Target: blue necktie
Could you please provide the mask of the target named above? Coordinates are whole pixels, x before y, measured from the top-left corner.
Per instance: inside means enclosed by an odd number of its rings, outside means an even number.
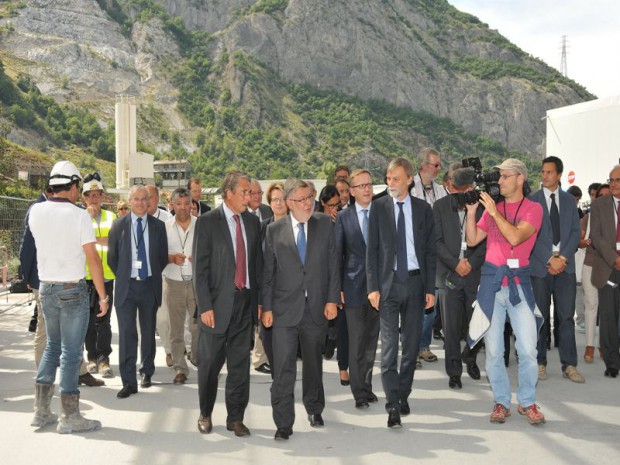
[[[306,248],[306,238],[304,228],[304,223],[298,223],[297,246],[297,247],[302,264],[305,264]]]
[[[138,271],[138,276],[140,280],[145,280],[148,276],[148,269],[146,249],[144,239],[144,230],[142,227],[142,218],[137,218],[137,251],[138,259],[141,263],[141,267]]]
[[[368,210],[366,209],[362,209],[363,214],[362,229],[362,233],[364,240],[364,241],[367,245],[368,225]]]
[[[397,202],[399,209],[397,225],[397,248],[396,252],[397,258],[397,265],[396,274],[400,281],[404,282],[407,280],[408,274],[407,252],[405,218],[403,208],[404,202]]]

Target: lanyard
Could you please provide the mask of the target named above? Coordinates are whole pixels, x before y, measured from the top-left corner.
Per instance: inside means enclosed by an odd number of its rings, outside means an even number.
[[[523,197],[518,206],[516,211],[515,216],[513,219],[513,226],[516,226],[517,222],[517,219],[519,211],[525,199],[525,197]],[[506,207],[506,203],[504,200],[504,217],[508,222],[507,215]],[[511,245],[511,251],[510,249],[511,256],[513,256],[514,246]]]
[[[187,231],[184,231],[184,241],[181,237],[181,235],[179,231],[179,227],[177,223],[175,221],[175,228],[177,232],[178,237],[182,247],[182,253],[185,254],[185,246],[187,242],[189,235],[191,224],[191,218],[190,220],[190,224],[188,227]]]

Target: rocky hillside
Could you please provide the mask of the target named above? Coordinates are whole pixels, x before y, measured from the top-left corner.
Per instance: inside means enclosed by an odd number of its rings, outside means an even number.
[[[0,3],[0,55],[6,74],[14,79],[27,74],[43,94],[66,106],[87,108],[105,129],[113,122],[113,104],[118,94],[135,94],[140,105],[139,136],[142,146],[159,156],[189,156],[198,172],[217,175],[228,166],[259,168],[261,178],[292,174],[319,175],[339,160],[356,163],[410,153],[429,143],[446,152],[448,160],[477,154],[498,158],[510,151],[538,158],[544,151],[544,111],[594,98],[585,89],[517,48],[476,18],[455,9],[442,0],[23,0]],[[40,146],[36,133],[15,124],[7,137],[19,143]]]

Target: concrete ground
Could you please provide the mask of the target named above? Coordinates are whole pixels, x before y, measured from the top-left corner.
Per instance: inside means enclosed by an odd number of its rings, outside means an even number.
[[[443,366],[443,352],[441,341],[433,341],[432,350],[440,357],[437,363],[425,363],[415,376],[411,415],[403,418],[403,429],[387,429],[378,362],[375,369],[374,386],[380,402],[363,411],[356,410],[349,388],[340,386],[336,359],[324,363],[327,406],[323,414],[326,426],[315,430],[309,426],[301,401],[300,375],[296,387],[296,421],[290,441],[275,442],[269,397],[270,377],[252,371],[250,401],[244,420],[253,433],[248,438],[237,438],[225,428],[223,373],[213,418],[214,429],[211,435],[200,435],[197,430],[198,405],[196,372],[194,367],[185,386],[172,385],[173,371],[165,366],[163,349],[158,349],[153,387],[121,401],[115,395],[122,386],[119,377],[105,380],[106,386],[99,388],[81,387],[81,410],[86,417],[100,420],[104,427],[98,432],[59,436],[52,425],[37,431],[29,425],[32,417],[35,373],[32,346],[33,334],[26,330],[33,306],[25,304],[25,296],[0,295],[0,419],[2,463],[12,465],[29,464],[101,464],[194,465],[202,461],[212,464],[344,464],[433,463],[466,465],[483,463],[524,464],[538,463],[561,464],[618,464],[620,449],[620,379],[604,378],[604,364],[598,357],[593,364],[581,363],[585,336],[577,332],[579,368],[588,381],[581,386],[562,378],[557,348],[549,352],[548,379],[538,385],[538,402],[547,419],[545,426],[533,427],[517,414],[514,400],[512,417],[503,425],[492,424],[487,420],[494,401],[485,375],[483,350],[478,361],[483,373],[481,381],[473,381],[464,373],[462,391],[449,390]],[[115,336],[111,367],[118,372],[117,340]],[[513,351],[509,372],[514,387],[517,366]],[[60,402],[57,394],[52,403],[53,410],[59,414]]]

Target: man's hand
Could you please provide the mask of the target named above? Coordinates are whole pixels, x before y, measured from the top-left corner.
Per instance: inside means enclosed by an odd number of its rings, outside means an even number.
[[[333,303],[326,303],[324,309],[324,314],[326,319],[328,320],[332,320],[336,318],[337,316],[337,310],[338,312],[337,304]]]
[[[485,192],[480,192],[480,202],[486,210],[489,215],[494,218],[497,213],[497,207],[495,202],[489,194]]]
[[[215,327],[215,319],[214,310],[211,309],[201,314],[200,317],[203,324],[208,327],[213,328]]]
[[[368,294],[368,299],[371,305],[371,306],[377,310],[379,310],[380,295],[380,291],[374,291]]]
[[[183,266],[184,265],[186,256],[182,253],[177,253],[175,254],[169,254],[169,263],[175,264],[179,266]]]
[[[262,323],[265,328],[269,328],[272,327],[273,323],[273,312],[268,310],[263,310],[261,318]]]
[[[258,305],[258,319],[261,320],[262,320],[262,317],[263,309],[262,305]]]
[[[107,314],[107,313],[109,309],[109,305],[110,305],[109,301],[103,302],[105,301],[99,300],[99,306],[100,312],[95,316],[100,317],[102,317]]]
[[[425,299],[425,309],[428,309],[433,307],[435,303],[435,296],[432,294],[426,294]]]
[[[620,256],[616,258],[614,262],[614,267],[616,270],[620,270]]]
[[[455,269],[455,271],[458,275],[462,277],[466,276],[471,272],[472,268],[471,264],[468,262],[467,258],[463,258],[462,260],[461,258]]]
[[[566,267],[566,262],[559,257],[552,257],[549,261],[547,267],[549,274],[553,275],[557,275],[564,271]]]

